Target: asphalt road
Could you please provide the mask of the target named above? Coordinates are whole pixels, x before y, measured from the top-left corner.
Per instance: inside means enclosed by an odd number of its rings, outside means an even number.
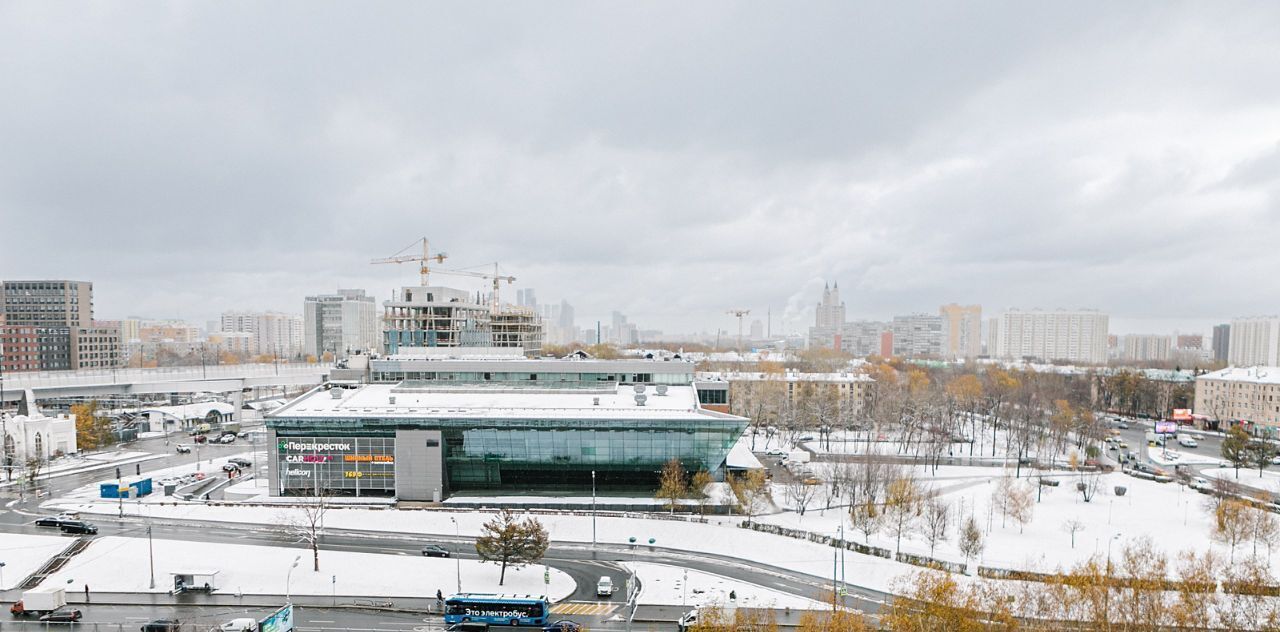
[[[740,559],[665,550],[660,548],[558,543],[549,548],[544,562],[574,578],[577,588],[568,601],[596,604],[594,586],[600,575],[611,575],[619,585],[627,574],[618,562],[635,560],[662,563],[722,575],[788,593],[822,600],[831,581]],[[159,618],[176,618],[183,621],[210,625],[247,612],[257,617],[273,609],[264,604],[250,607],[227,601],[230,595],[199,602],[199,596],[181,596],[192,600],[181,604],[166,596],[145,598],[154,603],[120,604],[89,603],[82,606],[86,623],[132,625]],[[303,629],[416,629],[421,632],[440,627],[440,618],[431,615],[331,608],[301,604],[305,599],[298,597],[298,626]],[[321,549],[400,555],[420,555],[421,546],[428,542],[441,544],[463,559],[475,559],[474,542],[467,538],[367,532],[345,531],[326,534]],[[152,521],[153,537],[193,542],[212,542],[306,548],[267,526],[170,520]],[[0,490],[0,500],[8,511],[0,511],[0,532],[48,534],[53,530],[32,525],[41,499],[31,495],[19,502],[15,490]],[[156,453],[160,457],[140,463],[141,473],[181,465],[196,465],[197,453],[177,454],[176,443],[190,444],[188,436],[170,434],[167,446],[163,437],[137,441],[123,449]],[[101,470],[55,476],[40,483],[51,497],[111,477],[113,466]],[[96,516],[91,520],[100,527],[100,535],[142,536],[146,533],[143,519]],[[596,630],[626,630],[623,606],[600,614],[565,616]],[[876,612],[887,596],[879,592],[851,587],[846,604],[867,612]],[[250,449],[249,445],[242,441],[229,445],[202,446],[198,459],[207,471],[211,455],[225,456]],[[433,603],[435,586],[425,587],[423,600],[396,600],[396,606],[425,609]],[[674,621],[683,608],[639,608],[653,618]],[[446,595],[455,588],[450,577],[433,578]],[[668,623],[635,624],[634,629],[667,629]],[[121,467],[127,477],[138,470],[131,464]],[[16,600],[16,591],[9,591],[0,598]],[[354,598],[337,596],[338,603],[352,603]]]

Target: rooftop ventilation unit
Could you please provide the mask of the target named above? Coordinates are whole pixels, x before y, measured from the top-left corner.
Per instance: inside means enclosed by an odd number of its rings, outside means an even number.
[[[637,394],[634,396],[637,406],[644,406],[647,399],[647,396],[643,394]]]
[[[391,397],[390,395],[388,399],[389,401],[389,405],[395,405],[396,403],[396,398],[393,394]]]
[[[634,392],[639,394],[645,392],[645,385],[641,384],[635,384],[633,387]]]
[[[339,388],[335,388],[330,390],[331,397],[336,400],[343,398],[343,392],[342,394],[343,389]]]
[[[593,397],[593,406],[599,406],[600,404],[600,398],[598,397]]]
[[[667,394],[668,386],[664,384],[660,384],[656,386],[656,392],[658,396],[664,396]]]

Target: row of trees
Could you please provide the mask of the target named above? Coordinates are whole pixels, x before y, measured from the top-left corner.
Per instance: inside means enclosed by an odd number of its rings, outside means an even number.
[[[799,632],[857,632],[880,629],[896,632],[972,632],[1069,629],[1087,632],[1151,632],[1170,629],[1217,629],[1235,632],[1280,629],[1280,602],[1273,596],[1276,588],[1266,565],[1253,558],[1244,564],[1225,564],[1213,554],[1184,554],[1172,559],[1156,549],[1148,540],[1138,540],[1124,547],[1115,558],[1096,556],[1039,581],[962,580],[940,570],[924,570],[901,580],[895,591],[902,594],[885,607],[876,623],[848,609],[805,613],[798,626]],[[777,632],[779,626],[771,614],[759,610],[738,608],[731,612],[712,607],[704,610],[693,629],[697,632]]]

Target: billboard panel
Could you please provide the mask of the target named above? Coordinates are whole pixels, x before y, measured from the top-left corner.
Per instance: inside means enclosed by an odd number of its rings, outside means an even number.
[[[1173,421],[1157,421],[1155,424],[1155,432],[1158,434],[1173,434],[1177,432],[1177,422]]]
[[[292,605],[288,604],[265,618],[259,622],[259,632],[292,632],[294,628]]]

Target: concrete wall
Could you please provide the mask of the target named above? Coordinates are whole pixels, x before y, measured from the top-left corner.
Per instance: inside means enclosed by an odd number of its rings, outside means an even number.
[[[396,495],[399,500],[414,501],[435,501],[443,498],[447,492],[444,485],[443,451],[441,431],[432,430],[397,430],[395,448],[396,470]]]

